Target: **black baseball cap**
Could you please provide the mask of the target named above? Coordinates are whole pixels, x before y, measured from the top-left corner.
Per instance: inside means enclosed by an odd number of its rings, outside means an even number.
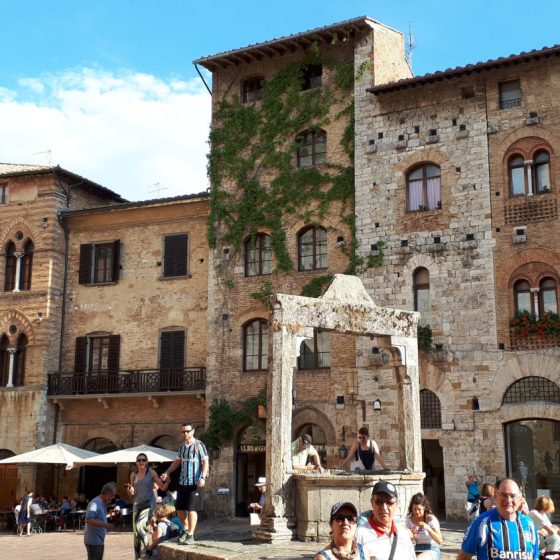
[[[398,499],[397,488],[390,482],[382,480],[377,482],[374,486],[372,490],[372,496],[377,494],[384,493],[388,495],[393,498]]]
[[[301,436],[301,438],[302,442],[306,445],[311,445],[312,441],[312,439],[310,435],[309,434],[305,434]]]
[[[350,509],[355,517],[356,515],[357,517],[357,510],[355,506],[351,503],[349,502],[337,502],[332,506],[330,516],[330,522],[332,522],[334,518],[339,511],[344,508]]]

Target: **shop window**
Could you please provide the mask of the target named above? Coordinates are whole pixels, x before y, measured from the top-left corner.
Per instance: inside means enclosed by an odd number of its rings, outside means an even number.
[[[296,138],[297,152],[297,165],[299,168],[308,167],[321,164],[326,163],[327,159],[327,145],[326,147],[327,137],[326,132],[322,130],[316,130],[303,133]]]
[[[271,239],[269,235],[263,233],[259,233],[245,240],[245,276],[254,276],[271,274],[272,270],[272,258]]]
[[[421,313],[419,324],[423,326],[429,325],[431,321],[430,284],[429,271],[425,268],[419,268],[414,271],[413,278],[414,302],[414,310]]]
[[[244,81],[242,88],[242,95],[243,103],[248,103],[261,100],[262,98],[262,94],[264,78],[262,77],[254,77]]]
[[[79,284],[101,284],[117,282],[119,278],[120,264],[120,240],[108,242],[80,245]]]
[[[328,267],[327,233],[324,228],[318,226],[314,226],[306,229],[298,235],[298,270],[301,271],[323,269]]]
[[[507,404],[524,403],[530,401],[539,401],[560,403],[560,387],[555,383],[543,377],[535,376],[529,376],[520,379],[509,386],[505,392],[503,397],[502,404]]]
[[[441,405],[440,400],[436,394],[432,391],[427,389],[422,389],[420,392],[420,409],[421,429],[438,429],[442,427],[441,414]]]
[[[433,210],[441,207],[441,172],[438,166],[431,164],[423,164],[410,172],[407,176],[407,210],[410,212]]]
[[[263,319],[256,319],[246,324],[243,328],[243,371],[252,371],[267,370],[268,364],[269,327],[267,321]]]
[[[311,369],[330,368],[331,362],[331,338],[330,333],[315,328],[313,338],[302,341],[300,349],[300,355],[298,358],[298,369],[302,370],[307,369]]]
[[[500,109],[509,109],[521,106],[522,98],[519,79],[498,84],[499,86]]]

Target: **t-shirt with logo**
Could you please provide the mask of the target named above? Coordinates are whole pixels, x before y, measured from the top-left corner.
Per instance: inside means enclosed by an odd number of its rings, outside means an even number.
[[[538,535],[534,522],[526,515],[518,513],[515,520],[510,521],[502,518],[497,509],[492,509],[472,521],[466,531],[461,548],[468,553],[477,555],[477,560],[505,559],[512,560],[526,560],[539,559]]]

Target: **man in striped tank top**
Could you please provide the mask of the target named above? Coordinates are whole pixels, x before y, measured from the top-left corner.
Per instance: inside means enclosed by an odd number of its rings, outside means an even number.
[[[504,559],[523,560],[539,559],[538,536],[536,527],[532,519],[518,511],[522,496],[519,486],[514,480],[505,478],[497,486],[496,496],[496,507],[484,513],[472,521],[465,534],[461,549],[456,560],[469,560],[475,555],[478,560]]]
[[[161,480],[165,482],[170,474],[181,464],[181,470],[177,494],[176,507],[177,513],[183,525],[183,532],[179,538],[178,543],[187,545],[194,542],[194,534],[198,518],[197,513],[202,507],[202,493],[208,473],[209,464],[207,451],[202,441],[194,437],[195,430],[191,423],[184,423],[181,428],[183,441],[177,452],[177,457],[162,476]]]

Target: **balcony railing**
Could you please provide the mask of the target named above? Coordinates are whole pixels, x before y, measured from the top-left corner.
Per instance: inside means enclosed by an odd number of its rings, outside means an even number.
[[[147,369],[121,370],[117,372],[103,371],[92,373],[54,373],[48,375],[48,395],[75,395],[116,393],[123,394],[168,392],[204,391],[206,384],[206,368],[180,368],[176,369]]]

